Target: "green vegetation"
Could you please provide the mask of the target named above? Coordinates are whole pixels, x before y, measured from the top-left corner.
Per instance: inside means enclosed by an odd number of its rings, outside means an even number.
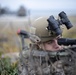
[[[0,75],[18,75],[17,62],[15,63],[11,63],[10,58],[6,57],[7,58],[0,58]]]

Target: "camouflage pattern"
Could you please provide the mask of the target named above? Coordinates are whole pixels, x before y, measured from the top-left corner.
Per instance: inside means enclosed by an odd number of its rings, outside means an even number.
[[[34,50],[27,50],[23,52],[23,58],[24,64],[23,62],[21,67],[20,65],[20,69],[22,67],[21,71],[19,72],[22,72],[18,74],[21,75],[75,75],[76,73],[76,53],[72,50],[74,50],[74,48],[70,48],[68,49],[64,49],[60,51],[56,52],[50,52],[52,51],[48,52],[50,51],[36,50],[32,49]]]

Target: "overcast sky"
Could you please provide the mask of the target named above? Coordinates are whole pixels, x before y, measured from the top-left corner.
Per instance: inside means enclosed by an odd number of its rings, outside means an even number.
[[[55,12],[59,11],[59,12],[63,10],[69,13],[71,13],[75,14],[76,12],[76,0],[0,0],[1,7],[5,7],[6,6],[13,10],[17,10],[18,9],[20,5],[24,5],[26,7],[31,10],[31,12],[39,12],[43,13],[44,12],[45,14],[45,11],[49,12],[50,11]],[[36,14],[37,13],[35,13],[35,14]]]

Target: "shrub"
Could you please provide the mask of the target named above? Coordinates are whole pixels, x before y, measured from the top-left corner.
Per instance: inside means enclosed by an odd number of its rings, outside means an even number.
[[[0,58],[0,75],[18,75],[17,63],[11,63],[10,58],[6,57],[7,58]]]

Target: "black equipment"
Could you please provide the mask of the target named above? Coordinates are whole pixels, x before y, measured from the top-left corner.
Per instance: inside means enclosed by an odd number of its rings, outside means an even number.
[[[61,35],[62,34],[62,30],[60,29],[60,25],[65,24],[65,27],[66,25],[67,29],[70,29],[72,26],[73,28],[73,26],[67,16],[65,12],[63,10],[60,14],[59,12],[60,21],[59,19],[57,20],[52,16],[54,15],[51,16],[47,19],[48,23],[48,27],[47,27],[49,31],[51,30],[55,32],[57,36],[58,35]]]
[[[61,45],[66,45],[64,46],[72,45],[76,45],[76,39],[66,38],[59,38],[58,40],[58,44]]]

